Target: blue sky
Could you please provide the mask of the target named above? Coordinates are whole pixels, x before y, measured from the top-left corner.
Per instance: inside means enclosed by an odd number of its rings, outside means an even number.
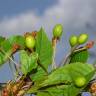
[[[1,19],[6,16],[10,17],[11,15],[11,17],[19,14],[30,10],[36,10],[37,12],[37,14],[42,15],[43,11],[47,9],[45,8],[49,8],[47,7],[51,6],[57,2],[57,0],[41,0],[43,1],[39,0],[0,0],[0,19]]]
[[[61,56],[64,56],[63,52],[64,53],[66,54],[67,51],[66,51],[69,47],[68,42],[68,38],[70,35],[71,34],[88,33],[90,35],[90,39],[92,40],[96,39],[96,0],[0,0],[0,35],[7,36],[9,36],[15,34],[22,34],[27,31],[39,30],[39,29],[42,25],[45,29],[48,36],[51,36],[53,26],[57,23],[61,23],[64,27],[64,32],[62,40],[60,43],[60,46],[58,46],[57,51],[58,49],[57,53],[58,57],[57,55],[56,59],[58,63],[62,58]],[[5,65],[4,67],[3,65],[2,70],[0,70],[0,75],[2,75],[2,78],[0,81],[5,81],[11,77],[13,77],[9,75],[10,73],[10,71],[7,65],[5,70]],[[96,48],[94,48],[93,50],[94,52]],[[3,77],[2,73],[3,74],[5,75]],[[8,70],[8,71],[6,70],[7,68]]]
[[[75,32],[82,31],[91,32],[91,34],[94,34],[96,29],[95,25],[96,25],[95,18],[96,20],[96,11],[95,13],[96,5],[96,0],[60,0],[27,0],[0,0],[0,33],[5,36],[5,35],[8,36],[14,34],[21,34],[25,31],[31,31],[37,29],[38,29],[42,26],[44,26],[47,31],[50,31],[50,32],[46,32],[50,34],[52,28],[56,23],[60,23],[64,25],[65,32]]]

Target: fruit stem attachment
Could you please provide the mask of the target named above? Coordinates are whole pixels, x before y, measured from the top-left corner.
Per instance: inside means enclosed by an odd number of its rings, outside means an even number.
[[[57,38],[53,38],[52,41],[53,52],[52,61],[52,69],[56,69],[55,59],[56,51]]]

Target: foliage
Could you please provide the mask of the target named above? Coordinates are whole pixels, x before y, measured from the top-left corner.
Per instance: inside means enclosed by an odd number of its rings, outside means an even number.
[[[89,93],[91,81],[91,80],[95,80],[93,78],[95,75],[95,69],[94,65],[88,63],[87,61],[89,57],[89,47],[87,47],[88,44],[81,46],[83,47],[78,47],[81,45],[77,43],[74,43],[74,39],[70,39],[69,41],[75,44],[74,45],[73,47],[70,42],[71,47],[69,55],[65,59],[66,62],[62,62],[61,66],[57,66],[55,62],[55,54],[56,44],[59,42],[60,38],[61,37],[57,38],[54,35],[51,42],[46,34],[45,30],[42,27],[39,31],[35,32],[27,32],[23,35],[16,35],[5,39],[4,37],[0,36],[0,65],[2,65],[3,66],[8,60],[11,66],[11,64],[12,63],[13,64],[15,71],[14,71],[16,75],[14,78],[16,79],[9,81],[11,82],[6,83],[4,89],[2,85],[2,89],[1,96],[5,96],[6,93],[7,95],[8,96],[18,96],[24,96],[24,94],[34,94],[37,96],[77,96],[82,93],[86,88]],[[34,45],[34,48],[26,47],[28,46],[25,45],[30,43],[27,43],[26,38],[29,35],[33,37],[31,38],[34,38],[36,45]],[[85,81],[84,86],[81,86],[79,87],[75,85],[79,82],[75,82],[77,77],[81,77],[83,76],[84,77],[86,82]],[[15,55],[18,51],[19,55],[20,63],[19,65],[14,59],[14,53]],[[59,32],[61,30],[58,26],[52,31],[56,30]],[[76,39],[81,39],[78,37],[76,37]],[[29,44],[33,43],[30,41],[31,43]],[[67,61],[67,65],[66,63]]]

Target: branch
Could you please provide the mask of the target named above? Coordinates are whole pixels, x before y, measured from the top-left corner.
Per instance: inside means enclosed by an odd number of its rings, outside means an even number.
[[[65,57],[61,62],[59,65],[59,66],[64,65],[68,63],[69,63],[70,57],[71,55],[76,49],[79,45],[77,45],[72,48],[71,49],[69,53],[68,53],[66,57],[65,55]]]
[[[14,61],[11,57],[7,55],[8,59],[14,63],[15,65],[15,66],[19,68],[19,64],[18,66],[17,62]],[[4,54],[6,54],[6,52],[2,49],[0,47],[0,51]]]
[[[4,87],[7,83],[0,83],[0,87]]]

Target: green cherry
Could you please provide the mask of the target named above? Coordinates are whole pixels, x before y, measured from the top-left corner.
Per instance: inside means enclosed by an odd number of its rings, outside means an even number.
[[[78,43],[78,37],[76,35],[72,35],[71,37],[70,35],[69,42],[72,48],[74,46]]]
[[[60,38],[62,34],[63,30],[63,26],[60,24],[56,24],[54,28],[53,29],[53,36],[57,38]]]
[[[79,44],[83,44],[87,42],[88,38],[88,34],[81,34],[78,38],[78,42]]]
[[[25,43],[27,48],[34,48],[35,46],[35,42],[36,44],[35,39],[33,36],[30,35],[26,37]]]
[[[78,87],[83,87],[86,83],[86,78],[84,76],[80,76],[76,78],[75,81],[75,85]]]

